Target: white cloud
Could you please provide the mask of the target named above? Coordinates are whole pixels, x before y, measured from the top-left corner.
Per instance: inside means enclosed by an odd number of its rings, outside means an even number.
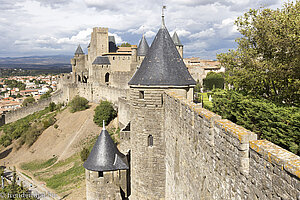
[[[125,43],[127,42],[122,40],[124,39],[120,38],[122,37],[115,33],[109,33],[110,36],[114,36],[115,38],[115,42],[118,44]]]
[[[190,35],[190,38],[205,38],[215,36],[215,30],[212,28],[210,28],[203,31],[200,31],[200,32]]]
[[[152,31],[148,31],[145,33],[145,37],[151,38],[152,37],[156,35],[156,33]]]
[[[61,54],[73,54],[78,44],[83,46],[89,42],[90,34],[93,27],[108,27],[111,35],[114,35],[117,43],[121,43],[126,41],[132,44],[137,44],[144,32],[146,37],[151,39],[157,32],[161,23],[161,1],[153,0],[143,1],[145,0],[13,0],[0,0],[0,57],[5,56],[21,56],[25,54],[38,55],[51,53],[52,54],[56,51]],[[240,16],[250,8],[257,8],[264,4],[273,8],[283,3],[279,0],[165,0],[164,4],[168,7],[165,11],[166,27],[170,30],[176,30],[184,47],[186,55],[215,58],[215,53],[221,50],[235,47],[234,39],[239,35],[234,24],[236,17]]]
[[[174,33],[176,30],[177,35],[180,37],[185,37],[191,34],[192,33],[188,31],[183,29],[176,29],[170,32],[171,37]]]

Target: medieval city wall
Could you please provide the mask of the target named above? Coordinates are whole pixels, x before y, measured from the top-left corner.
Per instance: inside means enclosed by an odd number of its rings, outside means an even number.
[[[88,83],[79,83],[75,85],[76,90],[72,91],[73,94],[69,94],[70,97],[75,97],[73,96],[78,95],[87,99],[92,102],[99,103],[101,99],[102,100],[106,100],[118,105],[118,98],[121,97],[128,97],[128,90],[126,89],[122,89],[114,87],[108,85],[104,85],[97,83],[92,83],[94,84]]]
[[[22,107],[14,111],[9,112],[5,114],[5,124],[13,122],[25,117],[28,115],[32,114],[35,112],[42,110],[49,105],[50,102],[54,102],[56,103],[65,101],[63,92],[61,90],[57,90],[59,91],[54,92],[50,98],[40,100],[25,107]]]
[[[164,95],[165,119],[164,127],[165,131],[166,155],[166,192],[165,199],[279,199],[299,199],[300,191],[300,158],[297,156],[266,140],[257,140],[255,134],[207,110],[196,104],[189,102],[182,97],[170,92]]]

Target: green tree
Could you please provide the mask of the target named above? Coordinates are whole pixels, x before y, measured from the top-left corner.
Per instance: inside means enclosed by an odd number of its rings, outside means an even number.
[[[71,101],[69,105],[70,105],[70,110],[72,113],[83,110],[87,109],[89,107],[88,104],[88,100],[83,97],[81,97],[77,95],[77,96],[74,97]]]
[[[209,72],[208,73],[206,77],[203,81],[204,89],[207,90],[212,90],[216,88],[223,89],[224,87],[224,77],[223,73]]]
[[[202,87],[200,82],[199,81],[198,79],[197,82],[197,83],[194,89],[194,92],[201,92],[201,87]]]
[[[98,126],[102,126],[103,124],[103,120],[105,121],[105,125],[107,125],[117,116],[117,112],[114,109],[112,103],[111,103],[107,101],[102,101],[101,100],[100,105],[97,106],[95,110],[94,121]]]
[[[54,102],[50,102],[52,103],[49,103],[49,108],[50,112],[52,112],[56,110],[56,104]]]
[[[299,79],[300,75],[300,20],[299,16],[300,4],[300,0],[295,2],[291,2],[285,3],[282,9],[273,10],[269,9],[263,9],[251,10],[237,19],[236,24],[242,37],[237,39],[238,46],[236,50],[231,50],[227,53],[217,55],[218,59],[226,69],[226,81],[236,89],[248,94],[264,97],[278,103],[284,103],[294,105],[299,105],[300,97],[300,83]]]
[[[90,152],[89,151],[88,149],[84,147],[80,153],[81,160],[84,162],[86,161],[88,157]]]
[[[14,80],[7,80],[7,78],[4,82],[4,84],[8,86],[10,88],[19,88],[21,90],[25,90],[26,85],[24,83]]]
[[[35,99],[34,98],[30,96],[31,97],[28,97],[23,101],[22,106],[28,106],[30,104],[35,102]]]
[[[19,92],[16,96],[16,98],[21,98],[22,96]]]
[[[131,47],[131,44],[126,42],[127,43],[123,43],[119,46],[122,47]]]

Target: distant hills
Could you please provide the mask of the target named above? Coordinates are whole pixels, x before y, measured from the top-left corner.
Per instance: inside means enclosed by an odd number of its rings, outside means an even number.
[[[38,56],[20,57],[0,57],[0,64],[24,64],[39,65],[43,65],[62,64],[70,64],[70,60],[72,57],[73,56],[63,55],[57,55],[53,56]]]
[[[6,76],[17,75],[26,75],[51,74],[67,73],[71,72],[71,67],[70,60],[73,56],[63,55],[56,55],[54,56],[40,56],[18,57],[0,57],[0,77]],[[14,68],[15,69],[19,69],[26,70],[28,71],[14,71],[17,73],[13,73]]]

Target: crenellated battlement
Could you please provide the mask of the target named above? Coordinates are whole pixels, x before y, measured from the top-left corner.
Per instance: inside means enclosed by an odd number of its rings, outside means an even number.
[[[102,27],[94,27],[93,30],[94,32],[101,33],[108,33],[108,28]]]

